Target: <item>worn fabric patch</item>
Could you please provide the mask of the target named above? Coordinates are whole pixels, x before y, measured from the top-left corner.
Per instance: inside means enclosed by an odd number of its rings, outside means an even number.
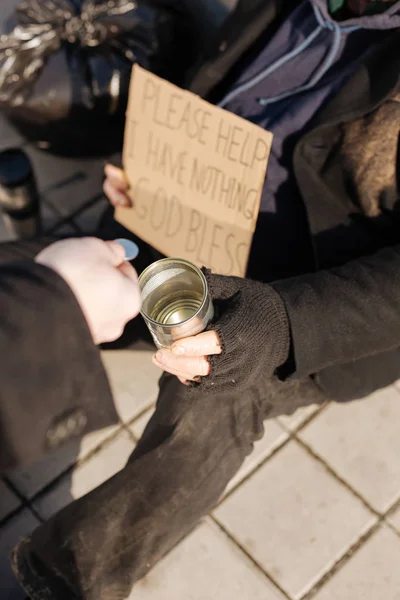
[[[344,124],[341,139],[341,153],[344,166],[349,178],[352,182],[353,192],[363,213],[368,217],[376,217],[386,210],[393,210],[397,208],[399,193],[397,181],[398,152],[400,129],[400,95],[395,95],[376,110],[360,119]]]

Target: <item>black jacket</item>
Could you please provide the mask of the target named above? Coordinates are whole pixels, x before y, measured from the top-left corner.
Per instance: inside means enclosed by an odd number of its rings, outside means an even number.
[[[326,393],[334,399],[345,400],[363,396],[384,385],[388,385],[400,377],[400,196],[396,174],[397,160],[397,141],[400,130],[400,105],[397,100],[400,89],[400,32],[396,30],[390,34],[373,55],[362,65],[338,94],[316,117],[309,132],[300,139],[295,150],[294,167],[300,202],[304,202],[314,251],[315,273],[275,283],[274,287],[284,299],[291,327],[293,361],[292,376],[297,377],[313,374]],[[295,2],[274,0],[242,0],[204,56],[202,63],[186,83],[191,90],[212,101],[217,101],[240,70],[242,61],[247,62],[259,44],[272,35],[289,10],[295,6]]]
[[[52,450],[89,431],[102,428],[118,421],[107,378],[100,359],[99,351],[93,343],[86,321],[74,295],[65,281],[53,271],[30,260],[19,260],[34,257],[38,249],[34,243],[7,244],[0,248],[0,342],[1,378],[0,401],[0,473],[18,465],[23,465],[38,459],[47,451]]]

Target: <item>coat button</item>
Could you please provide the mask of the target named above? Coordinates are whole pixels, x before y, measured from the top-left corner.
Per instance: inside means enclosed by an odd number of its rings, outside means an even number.
[[[224,40],[224,41],[220,43],[219,48],[219,52],[222,53],[227,49],[228,44],[226,40]]]
[[[70,439],[70,438],[75,437],[81,434],[87,425],[87,417],[81,409],[77,409],[76,411],[70,412],[66,415],[50,428],[48,430],[46,436],[46,440],[48,448],[56,448]]]

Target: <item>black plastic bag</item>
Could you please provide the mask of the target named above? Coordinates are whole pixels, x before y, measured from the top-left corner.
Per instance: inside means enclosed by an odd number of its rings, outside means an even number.
[[[132,65],[136,62],[145,68],[172,81],[178,81],[193,59],[196,44],[193,26],[182,10],[179,0],[166,2],[119,0],[24,0],[17,8],[18,25],[8,34],[0,36],[0,108],[24,136],[53,153],[71,156],[101,156],[117,152],[122,146],[123,127]]]

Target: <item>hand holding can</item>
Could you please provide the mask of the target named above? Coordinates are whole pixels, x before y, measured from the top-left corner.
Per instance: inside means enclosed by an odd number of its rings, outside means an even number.
[[[183,259],[165,258],[154,263],[144,270],[139,279],[142,296],[142,309],[141,313],[158,348],[170,348],[177,340],[201,333],[207,326],[213,317],[214,312],[205,276],[195,265]]]

